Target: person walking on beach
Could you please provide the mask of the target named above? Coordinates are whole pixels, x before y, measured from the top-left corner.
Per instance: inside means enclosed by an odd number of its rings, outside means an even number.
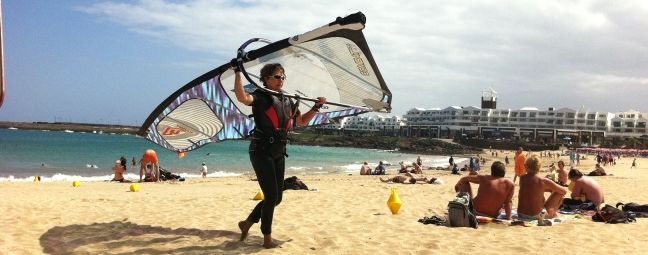
[[[235,73],[235,93],[238,101],[252,108],[252,113],[256,127],[252,133],[249,149],[250,160],[257,177],[258,182],[265,197],[263,201],[259,202],[246,219],[237,223],[241,231],[240,241],[245,240],[252,225],[261,221],[261,231],[264,236],[263,248],[274,248],[278,246],[271,237],[274,208],[281,203],[285,170],[286,145],[288,131],[294,126],[306,126],[326,102],[326,98],[320,97],[309,111],[302,113],[298,110],[296,103],[282,94],[284,82],[286,78],[285,69],[278,63],[268,64],[262,67],[259,78],[264,87],[280,94],[272,94],[261,90],[257,90],[249,94],[244,90],[241,73],[234,59],[231,63]]]
[[[521,147],[520,146],[516,152],[514,159],[515,159],[515,174],[513,182],[515,183],[518,177],[526,175],[527,173],[525,165],[526,157],[523,153],[523,148]]]
[[[454,166],[454,160],[452,154],[449,159],[449,164],[450,166]]]
[[[634,168],[636,168],[636,158],[634,158],[632,162],[631,169]]]

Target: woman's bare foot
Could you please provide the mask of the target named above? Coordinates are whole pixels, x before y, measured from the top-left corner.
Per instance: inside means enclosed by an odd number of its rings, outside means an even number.
[[[244,241],[247,238],[249,229],[254,223],[246,220],[238,222],[238,225],[241,231],[240,241]]]
[[[270,234],[266,235],[264,235],[264,242],[263,247],[267,249],[275,248],[279,246],[278,244],[274,243]]]

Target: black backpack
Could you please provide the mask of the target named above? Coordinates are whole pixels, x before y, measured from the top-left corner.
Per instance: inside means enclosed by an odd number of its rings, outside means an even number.
[[[634,216],[638,218],[648,218],[648,204],[642,205],[635,203],[630,202],[632,203],[622,204],[624,203],[618,203],[616,204],[616,208],[620,208],[618,207],[621,206],[621,210],[625,212],[629,212],[634,213]]]
[[[448,202],[448,222],[450,227],[469,227],[478,228],[478,224],[471,196],[468,192],[461,192],[457,194],[457,197],[452,200]]]
[[[611,224],[628,223],[633,222],[637,222],[633,214],[629,212],[625,212],[615,207],[609,205],[605,205],[604,207],[598,210],[596,214],[592,216],[592,220],[598,222],[603,222]]]

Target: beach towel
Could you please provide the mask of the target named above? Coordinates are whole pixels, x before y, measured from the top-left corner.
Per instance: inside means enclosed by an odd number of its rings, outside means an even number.
[[[459,192],[455,198],[448,203],[448,221],[450,227],[469,227],[478,228],[478,223],[471,196],[468,192]]]
[[[603,222],[611,224],[628,223],[633,222],[637,222],[632,213],[626,212],[609,205],[605,205],[604,207],[598,210],[596,214],[592,216],[592,220],[598,222]]]

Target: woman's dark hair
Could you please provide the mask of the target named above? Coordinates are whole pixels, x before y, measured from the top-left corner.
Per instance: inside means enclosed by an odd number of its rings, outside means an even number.
[[[120,163],[124,168],[124,170],[126,170],[127,160],[123,155],[121,158],[120,156]]]
[[[502,162],[498,161],[496,161],[492,163],[491,168],[491,175],[497,177],[504,177],[505,175],[505,166]]]
[[[279,69],[285,73],[285,69],[278,63],[270,63],[272,64],[268,64],[264,65],[260,71],[260,78],[259,76],[260,81],[264,84],[265,87],[265,78],[272,76],[275,70],[278,69]]]
[[[568,178],[571,179],[579,178],[583,176],[583,173],[576,169],[571,169],[568,174]]]

